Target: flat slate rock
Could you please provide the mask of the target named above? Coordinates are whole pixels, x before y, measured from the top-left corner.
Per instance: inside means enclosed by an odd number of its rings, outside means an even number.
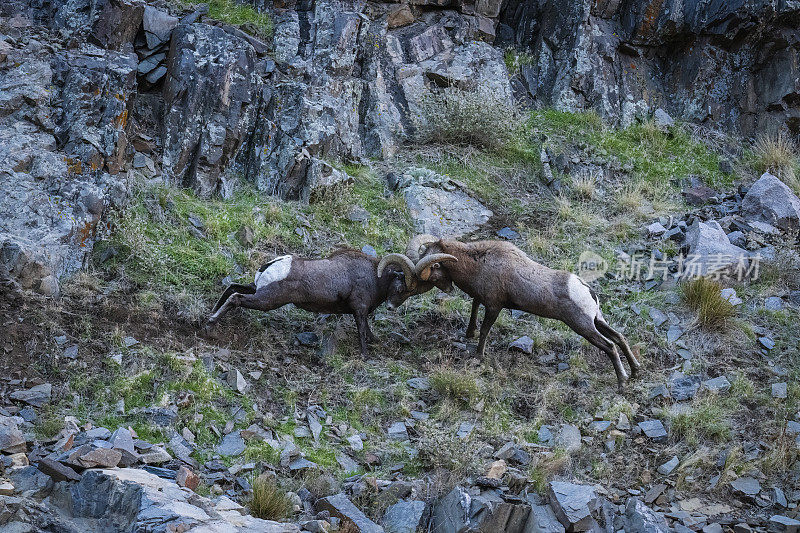
[[[383,518],[383,526],[386,533],[416,533],[421,526],[422,519],[426,506],[425,501],[401,501],[388,508]]]
[[[51,477],[55,481],[77,481],[81,479],[81,477],[74,469],[59,462],[48,458],[41,458],[36,467],[45,474]]]
[[[44,384],[38,385],[26,390],[16,391],[9,394],[9,399],[21,401],[38,408],[50,402],[52,391],[52,386],[49,382]]]
[[[731,384],[728,379],[724,376],[720,376],[715,378],[707,380],[702,383],[703,388],[715,392],[721,392],[726,391],[731,388]]]
[[[667,432],[663,425],[663,423],[659,420],[652,419],[641,422],[638,425],[645,435],[646,436],[656,442],[662,442],[666,440],[667,436]]]
[[[223,437],[222,441],[217,448],[217,453],[224,456],[237,456],[242,454],[245,450],[246,446],[244,440],[241,436],[240,431],[237,430],[228,434]]]
[[[333,516],[340,518],[346,527],[355,527],[355,531],[362,533],[384,533],[384,528],[375,523],[371,520],[350,501],[342,492],[335,495],[321,498],[316,502],[315,507],[317,511],[328,511]]]
[[[509,349],[518,351],[522,352],[526,354],[533,354],[534,343],[533,339],[527,336],[523,336],[513,341],[509,346]]]
[[[761,491],[761,486],[757,479],[747,476],[743,476],[731,482],[730,484],[735,493],[751,497],[758,495]]]

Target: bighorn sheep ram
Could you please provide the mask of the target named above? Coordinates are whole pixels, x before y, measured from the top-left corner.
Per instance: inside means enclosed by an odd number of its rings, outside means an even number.
[[[386,300],[390,309],[397,306],[410,296],[426,292],[436,286],[449,293],[453,286],[438,266],[440,262],[456,260],[445,254],[430,254],[416,264],[403,254],[389,254],[380,261],[359,251],[344,248],[323,259],[308,259],[293,255],[277,257],[261,267],[250,284],[230,284],[214,307],[207,326],[212,325],[233,308],[240,307],[269,311],[290,303],[308,311],[335,314],[353,314],[358,330],[361,354],[366,355],[368,341],[375,340],[366,318]],[[419,273],[425,271],[425,281],[420,278]],[[387,271],[388,275],[378,276],[379,272]]]
[[[443,262],[440,269],[446,273],[455,285],[473,298],[470,320],[466,332],[468,339],[474,335],[477,325],[477,312],[482,303],[485,307],[485,314],[481,326],[477,353],[483,355],[488,334],[502,309],[517,309],[543,317],[560,320],[610,357],[614,366],[620,391],[628,377],[615,346],[619,345],[631,368],[631,376],[636,377],[640,365],[623,335],[613,329],[603,317],[597,296],[578,276],[565,271],[553,270],[534,261],[513,244],[500,241],[480,241],[466,243],[454,240],[441,240],[430,235],[417,235],[409,243],[406,255],[413,261],[421,262],[427,257],[437,257],[443,254],[454,257],[458,260]]]

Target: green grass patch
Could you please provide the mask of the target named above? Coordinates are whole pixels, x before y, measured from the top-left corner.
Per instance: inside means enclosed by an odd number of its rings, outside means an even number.
[[[269,14],[258,11],[250,5],[236,2],[236,0],[210,0],[207,2],[208,8],[207,17],[234,25],[240,25],[244,31],[265,39],[271,37],[274,29],[274,24]],[[185,6],[194,6],[200,3],[190,0],[178,0],[179,4]]]
[[[478,397],[480,390],[477,380],[474,376],[465,371],[448,368],[440,368],[431,373],[430,378],[430,383],[433,389],[445,397],[464,402],[468,404]]]
[[[280,457],[280,451],[275,449],[271,446],[264,442],[258,442],[254,443],[248,443],[244,453],[244,459],[248,462],[256,462],[261,461],[273,464],[278,464]]]
[[[98,243],[96,255],[111,245],[119,254],[107,262],[106,268],[121,268],[125,275],[137,283],[151,287],[155,284],[177,290],[199,290],[207,293],[217,289],[219,280],[232,272],[236,263],[250,268],[250,254],[235,241],[234,234],[244,225],[253,229],[255,241],[259,243],[280,242],[297,245],[301,242],[294,229],[297,225],[296,208],[293,204],[267,199],[250,190],[239,191],[231,200],[199,198],[189,190],[165,186],[138,191],[127,210],[112,217],[112,238],[109,242]],[[197,236],[190,222],[190,216],[204,224],[205,237]]]
[[[662,133],[651,120],[637,122],[626,128],[620,129],[606,127],[595,111],[573,113],[548,109],[533,112],[529,120],[529,128],[554,136],[565,136],[572,142],[583,141],[590,145],[601,156],[616,156],[623,164],[628,163],[633,165],[634,176],[649,182],[664,183],[694,175],[700,176],[712,186],[730,186],[735,176],[723,174],[719,169],[719,156],[710,150],[704,144],[693,139],[689,132],[679,126],[673,127],[669,133]]]
[[[667,414],[671,421],[670,432],[675,439],[683,439],[691,445],[697,445],[701,439],[709,439],[719,442],[723,442],[730,439],[731,432],[730,423],[728,418],[733,407],[731,403],[736,400],[728,398],[720,398],[713,395],[707,395],[694,401],[688,411],[675,414]]]

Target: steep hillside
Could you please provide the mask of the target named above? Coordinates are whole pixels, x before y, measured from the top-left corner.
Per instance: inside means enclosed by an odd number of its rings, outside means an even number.
[[[0,6],[0,475],[0,527],[16,531],[508,531],[791,531],[800,524],[800,345],[794,331],[800,312],[800,206],[792,77],[796,14],[790,3],[514,3],[256,3],[27,2],[14,0]],[[409,238],[422,232],[468,240],[497,239],[512,242],[540,263],[580,274],[596,292],[608,322],[625,334],[644,365],[640,376],[619,393],[611,362],[562,323],[504,310],[493,329],[483,358],[465,335],[471,304],[465,293],[434,290],[410,299],[396,312],[380,306],[370,319],[377,340],[361,358],[352,317],[314,314],[289,306],[267,313],[236,309],[211,329],[205,327],[212,306],[229,282],[249,283],[260,266],[279,254],[320,257],[346,246],[377,256],[404,251]],[[759,85],[771,67],[781,76]]]

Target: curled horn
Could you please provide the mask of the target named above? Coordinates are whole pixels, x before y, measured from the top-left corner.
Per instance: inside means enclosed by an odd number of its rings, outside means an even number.
[[[420,249],[424,246],[431,243],[436,242],[440,239],[430,234],[421,234],[413,237],[407,245],[406,254],[413,262],[419,261],[420,257]]]
[[[415,266],[415,273],[421,280],[426,281],[430,278],[430,266],[436,263],[451,261],[458,261],[458,259],[450,254],[436,253],[423,257]]]
[[[406,255],[397,253],[390,253],[383,257],[378,265],[377,272],[378,277],[381,277],[386,266],[390,264],[396,264],[401,267],[404,273],[406,287],[411,291],[416,285],[417,279],[416,281],[415,264]]]

